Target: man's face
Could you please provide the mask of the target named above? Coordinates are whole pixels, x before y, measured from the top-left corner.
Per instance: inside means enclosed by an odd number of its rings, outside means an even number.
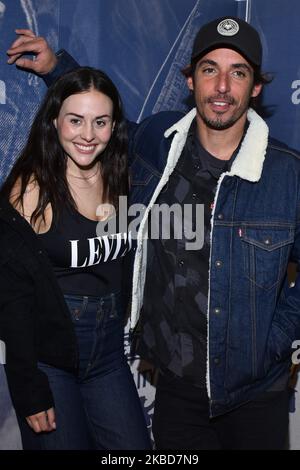
[[[249,106],[249,102],[252,97],[256,97],[261,92],[262,84],[254,85],[253,70],[251,66],[244,57],[237,52],[233,50],[225,48],[219,48],[208,53],[200,59],[196,66],[194,76],[187,79],[188,86],[194,93],[198,115],[201,121],[211,129],[220,130],[229,128],[242,118],[246,119],[246,114]]]

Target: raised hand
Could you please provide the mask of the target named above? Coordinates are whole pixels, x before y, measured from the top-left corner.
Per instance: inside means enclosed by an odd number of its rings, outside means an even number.
[[[31,70],[36,73],[41,74],[46,74],[52,71],[55,67],[57,63],[57,59],[53,51],[43,37],[37,37],[30,29],[16,29],[15,31],[18,36],[7,51],[9,58],[7,62],[11,64],[15,63],[19,67]],[[33,53],[35,58],[22,57],[23,53]]]

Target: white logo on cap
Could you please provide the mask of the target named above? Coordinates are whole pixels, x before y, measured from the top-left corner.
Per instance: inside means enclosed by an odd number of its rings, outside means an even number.
[[[226,19],[224,20],[223,20],[218,24],[217,29],[218,33],[224,36],[233,36],[238,33],[239,29],[239,25],[238,24],[235,20],[231,19]]]

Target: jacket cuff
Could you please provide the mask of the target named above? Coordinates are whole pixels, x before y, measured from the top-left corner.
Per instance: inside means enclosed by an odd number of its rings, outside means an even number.
[[[7,380],[12,402],[16,412],[21,417],[27,417],[40,412],[45,411],[54,406],[54,401],[53,397],[46,374],[38,369],[33,377],[27,377],[19,380],[9,369],[10,368],[4,365],[7,378]]]
[[[57,64],[53,70],[47,74],[41,75],[40,76],[48,87],[52,85],[55,81],[63,75],[68,72],[76,69],[80,67],[80,66],[72,56],[68,52],[62,49],[55,54],[58,60]]]

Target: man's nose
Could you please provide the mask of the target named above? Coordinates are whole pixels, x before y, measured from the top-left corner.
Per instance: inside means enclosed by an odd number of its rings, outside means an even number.
[[[230,78],[228,74],[229,73],[220,73],[217,78],[216,88],[219,93],[226,93],[230,91]]]

